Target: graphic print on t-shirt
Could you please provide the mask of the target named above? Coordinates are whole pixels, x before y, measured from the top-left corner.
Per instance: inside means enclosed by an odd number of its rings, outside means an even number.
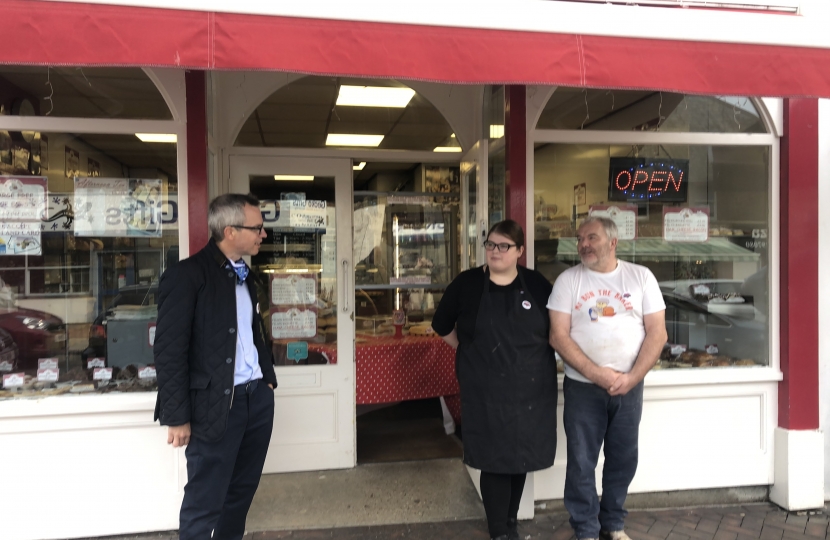
[[[582,295],[579,302],[574,307],[575,311],[580,311],[588,304],[587,312],[591,321],[596,322],[603,317],[612,317],[620,313],[627,311],[632,311],[634,308],[629,300],[631,296],[629,293],[623,293],[615,292],[609,289],[598,289],[600,290],[590,291]]]

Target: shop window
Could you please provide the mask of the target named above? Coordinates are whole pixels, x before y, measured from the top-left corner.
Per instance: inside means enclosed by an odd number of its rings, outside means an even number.
[[[541,114],[536,129],[683,132],[726,133],[766,133],[764,123],[752,100],[746,97],[718,96],[698,96],[652,91],[611,90],[568,88],[559,88],[554,93]]]
[[[12,115],[115,119],[154,119],[163,120],[172,119],[172,115],[164,99],[151,79],[139,68],[44,67],[40,66],[0,66],[0,114]]]
[[[28,143],[15,134],[0,131],[0,308],[0,375],[8,376],[0,398],[78,393],[153,390],[155,386],[152,351],[158,280],[163,271],[178,260],[177,144],[139,141],[136,135],[36,133]],[[20,373],[23,380],[8,377]]]
[[[426,99],[401,83],[391,80],[374,80],[310,76],[291,83],[275,92],[256,108],[244,124],[235,142],[235,146],[262,147],[340,148],[344,147],[365,146],[383,149],[433,151],[437,148],[461,148],[455,139],[453,131],[441,113]],[[390,89],[404,92],[403,98],[387,97],[382,90],[379,98],[367,93],[361,105],[344,105],[340,96],[344,88]],[[331,135],[356,135],[364,140],[332,139]]]
[[[770,146],[554,144],[537,144],[535,150],[535,267],[553,282],[565,269],[579,263],[575,231],[583,219],[592,214],[609,216],[617,222],[622,236],[617,249],[618,258],[650,267],[659,282],[667,305],[666,321],[670,341],[657,368],[756,366],[769,365],[769,310]]]

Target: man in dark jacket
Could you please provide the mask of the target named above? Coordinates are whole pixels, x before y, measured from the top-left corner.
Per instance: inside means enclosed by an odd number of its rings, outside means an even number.
[[[168,427],[168,440],[174,447],[186,446],[188,479],[180,514],[180,540],[242,539],[247,513],[259,482],[273,427],[275,375],[274,362],[257,301],[256,281],[242,257],[257,254],[265,234],[258,200],[251,195],[225,194],[210,202],[208,223],[212,237],[207,246],[193,256],[169,268],[162,276],[159,285],[158,315],[154,351],[159,387],[155,418]]]

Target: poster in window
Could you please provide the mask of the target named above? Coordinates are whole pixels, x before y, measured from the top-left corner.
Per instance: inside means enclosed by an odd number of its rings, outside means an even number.
[[[41,134],[40,137],[40,165],[42,170],[49,170],[49,159],[48,136]]]
[[[679,242],[700,243],[708,241],[709,233],[709,207],[689,207],[685,208],[675,207],[664,207],[663,214],[663,238],[668,242]]]
[[[592,205],[589,210],[589,216],[604,217],[611,219],[617,226],[618,230],[619,240],[633,240],[637,238],[637,229],[638,207],[635,205],[626,205],[612,206]]]
[[[74,194],[75,212],[73,225],[76,236],[135,237],[161,237],[164,205],[162,198],[162,187],[160,179],[140,179],[85,177],[76,177]]]
[[[88,172],[87,177],[101,177],[101,166],[99,162],[89,157],[87,161],[88,163]]]
[[[67,146],[65,149],[65,177],[70,178],[76,177],[81,174],[80,167],[80,156],[79,152]]]
[[[1,177],[0,182],[0,255],[41,255],[41,219],[45,215],[47,192],[47,179],[43,177]]]
[[[574,186],[574,202],[575,206],[583,206],[587,204],[587,188],[585,182]]]
[[[271,334],[273,339],[289,339],[314,338],[317,333],[317,294],[318,286],[316,274],[309,273],[295,274],[272,274],[270,282],[270,308]]]

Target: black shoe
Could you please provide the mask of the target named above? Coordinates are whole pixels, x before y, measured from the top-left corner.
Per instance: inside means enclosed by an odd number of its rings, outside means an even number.
[[[507,522],[508,531],[507,540],[519,540],[520,538],[517,528],[518,528],[518,523],[517,519],[513,518],[509,518]]]

